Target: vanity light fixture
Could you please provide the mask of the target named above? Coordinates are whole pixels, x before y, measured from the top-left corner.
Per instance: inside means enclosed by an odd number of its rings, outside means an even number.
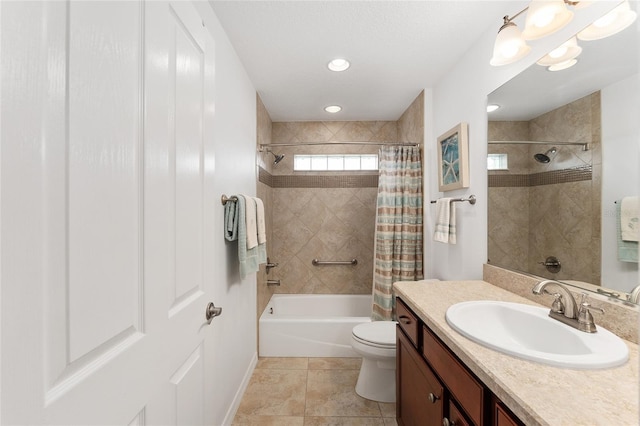
[[[573,12],[569,11],[566,6],[564,0],[532,0],[528,8],[525,24],[525,28],[522,34],[523,38],[527,40],[536,40],[551,34],[559,30],[568,24],[573,19]]]
[[[531,49],[523,39],[522,34],[513,20],[525,10],[523,10],[512,17],[504,16],[504,22],[498,33],[494,46],[493,55],[490,61],[491,66],[500,66],[509,64],[518,61],[529,53]]]
[[[577,63],[577,59],[573,58],[566,61],[555,64],[553,64],[547,67],[548,71],[559,71],[567,69],[573,66]]]
[[[341,111],[342,109],[343,108],[337,105],[332,105],[324,108],[325,111],[329,113],[336,113]]]
[[[347,70],[350,66],[350,62],[348,60],[341,58],[336,58],[329,62],[327,66],[330,70],[335,72],[339,72]]]
[[[500,105],[494,104],[491,104],[487,105],[487,113],[489,113],[495,111],[500,108]]]
[[[517,61],[527,55],[531,49],[524,40],[536,40],[556,32],[568,24],[573,19],[573,13],[567,9],[566,4],[577,8],[581,2],[566,0],[532,0],[529,6],[512,16],[504,16],[503,23],[497,35],[490,64],[494,66],[500,66],[510,64]],[[521,32],[513,21],[519,16],[527,11],[524,31]]]
[[[543,66],[552,66],[571,61],[577,57],[582,52],[582,48],[578,44],[575,36],[565,42],[557,48],[553,50],[538,61],[537,64]]]
[[[581,40],[588,41],[601,39],[615,34],[625,29],[633,23],[637,17],[637,13],[630,8],[629,0],[625,0],[624,2],[599,19],[594,22],[582,31],[578,33],[577,37]]]

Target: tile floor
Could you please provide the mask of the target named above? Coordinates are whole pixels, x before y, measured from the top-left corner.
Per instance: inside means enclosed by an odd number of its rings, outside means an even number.
[[[394,403],[380,403],[362,398],[354,392],[361,362],[361,358],[260,358],[234,419],[233,425],[282,426],[396,426]]]

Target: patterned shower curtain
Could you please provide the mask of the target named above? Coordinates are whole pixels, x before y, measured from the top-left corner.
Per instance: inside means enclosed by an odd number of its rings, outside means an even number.
[[[423,279],[423,209],[421,156],[420,147],[402,146],[383,146],[379,153],[379,176],[374,254],[373,295],[373,320],[395,320],[395,302],[392,291],[392,283],[398,281],[410,281]]]

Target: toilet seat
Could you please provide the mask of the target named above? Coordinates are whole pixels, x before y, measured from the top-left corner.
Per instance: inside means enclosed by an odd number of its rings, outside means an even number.
[[[360,324],[354,327],[352,331],[352,335],[353,339],[365,345],[383,349],[394,349],[396,346],[396,321],[375,321],[373,322]]]

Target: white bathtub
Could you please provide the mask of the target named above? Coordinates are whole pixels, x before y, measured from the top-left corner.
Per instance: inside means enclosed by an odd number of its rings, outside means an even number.
[[[371,321],[372,303],[372,295],[303,295],[273,294],[259,321],[259,356],[266,357],[357,357],[350,344],[351,332],[355,325]]]

